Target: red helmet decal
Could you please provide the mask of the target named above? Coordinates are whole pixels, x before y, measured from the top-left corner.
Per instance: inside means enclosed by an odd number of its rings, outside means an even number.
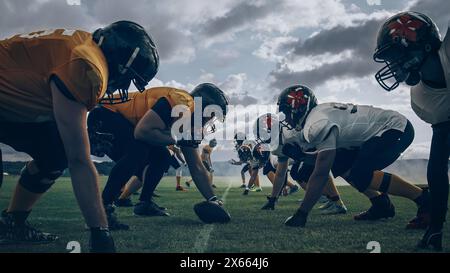
[[[307,103],[307,101],[303,92],[304,91],[292,91],[288,94],[287,99],[287,103],[294,109],[298,109],[300,106],[308,104]]]
[[[398,37],[399,38],[404,38],[409,41],[416,42],[417,38],[417,33],[416,31],[421,28],[424,24],[421,20],[413,18],[409,15],[402,15],[396,20],[388,25],[389,31],[390,29],[389,34],[391,35],[393,39]]]
[[[272,126],[272,119],[271,115],[267,115],[266,118],[266,124],[268,129],[271,130]]]

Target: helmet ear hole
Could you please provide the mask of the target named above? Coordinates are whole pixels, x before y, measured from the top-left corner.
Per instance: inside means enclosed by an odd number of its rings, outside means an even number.
[[[426,45],[425,43],[424,49],[426,53],[427,53],[431,52],[433,48],[431,44],[427,43]]]

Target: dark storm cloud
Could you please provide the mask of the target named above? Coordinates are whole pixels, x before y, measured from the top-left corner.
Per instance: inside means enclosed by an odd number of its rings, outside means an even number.
[[[68,5],[65,0],[43,2],[39,2],[31,0],[2,0],[0,3],[0,37],[5,38],[14,34],[49,28],[58,28],[81,29],[92,31],[99,27],[104,26],[118,20],[128,20],[135,21],[143,25],[156,41],[160,55],[162,59],[169,59],[185,48],[193,46],[192,39],[170,25],[173,20],[174,15],[158,9],[158,5],[151,4],[151,1],[137,0],[131,2],[119,0],[97,0],[81,1],[82,5]]]
[[[327,53],[332,54],[337,54],[347,51],[351,51],[351,57],[332,64],[324,64],[309,71],[296,72],[289,69],[283,64],[279,64],[277,69],[270,73],[273,87],[282,88],[294,83],[302,82],[307,85],[314,86],[320,85],[328,80],[337,78],[362,77],[374,74],[380,66],[373,61],[372,57],[376,44],[376,37],[378,30],[382,23],[386,18],[383,19],[366,21],[351,27],[338,26],[328,30],[322,30],[320,33],[305,40],[300,39],[296,42],[283,45],[282,48],[287,52],[291,52],[287,57],[289,62],[293,62],[300,57],[311,57]],[[437,23],[441,30],[442,35],[445,35],[448,23],[450,19],[450,1],[446,0],[422,0],[412,3],[408,9],[424,13],[428,15]]]
[[[273,9],[280,3],[275,3],[278,1],[269,1],[258,5],[253,3],[243,2],[239,4],[234,7],[223,16],[218,18],[211,19],[206,21],[201,31],[201,33],[209,37],[219,35],[224,33],[230,30],[241,27],[251,22],[264,17],[273,11]]]

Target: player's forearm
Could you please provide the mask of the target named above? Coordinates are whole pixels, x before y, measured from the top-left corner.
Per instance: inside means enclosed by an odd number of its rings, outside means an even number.
[[[147,143],[151,145],[160,145],[165,146],[172,145],[176,144],[176,140],[172,137],[171,132],[168,130],[154,129],[136,129],[135,132],[135,137],[136,139]]]
[[[285,161],[280,161],[277,167],[273,184],[272,195],[271,197],[275,198],[278,197],[283,187],[285,180],[286,175],[287,175],[288,162],[287,160]]]
[[[308,187],[306,192],[305,197],[300,208],[303,212],[310,212],[319,199],[322,194],[323,190],[328,182],[328,174],[318,174],[313,172],[313,173],[310,178],[308,183]]]
[[[69,168],[71,175],[73,189],[81,211],[88,227],[106,227],[108,226],[103,206],[101,200],[98,184],[98,176],[95,167],[91,161],[83,162],[77,160],[75,161],[69,162]]]
[[[207,171],[207,170],[203,168],[195,167],[195,170],[190,170],[192,177],[192,178],[198,189],[204,198],[208,200],[209,199],[215,195],[211,186],[211,177]]]

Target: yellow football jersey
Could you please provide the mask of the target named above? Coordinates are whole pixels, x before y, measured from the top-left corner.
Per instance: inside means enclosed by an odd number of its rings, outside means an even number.
[[[160,98],[166,98],[172,108],[177,105],[186,105],[193,114],[194,108],[194,99],[189,93],[183,90],[169,87],[157,87],[148,89],[141,93],[139,92],[135,92],[129,93],[129,101],[121,104],[106,104],[102,106],[112,111],[119,113],[132,123],[135,126],[140,120],[155,104]]]
[[[23,35],[17,35],[11,38],[0,41],[0,120],[14,122],[41,122],[53,120],[52,100],[50,82],[53,76],[57,76],[64,84],[75,100],[85,105],[88,110],[92,109],[105,94],[108,80],[108,68],[106,60],[101,50],[93,40],[90,33],[79,30],[72,31],[61,29],[41,31]]]

